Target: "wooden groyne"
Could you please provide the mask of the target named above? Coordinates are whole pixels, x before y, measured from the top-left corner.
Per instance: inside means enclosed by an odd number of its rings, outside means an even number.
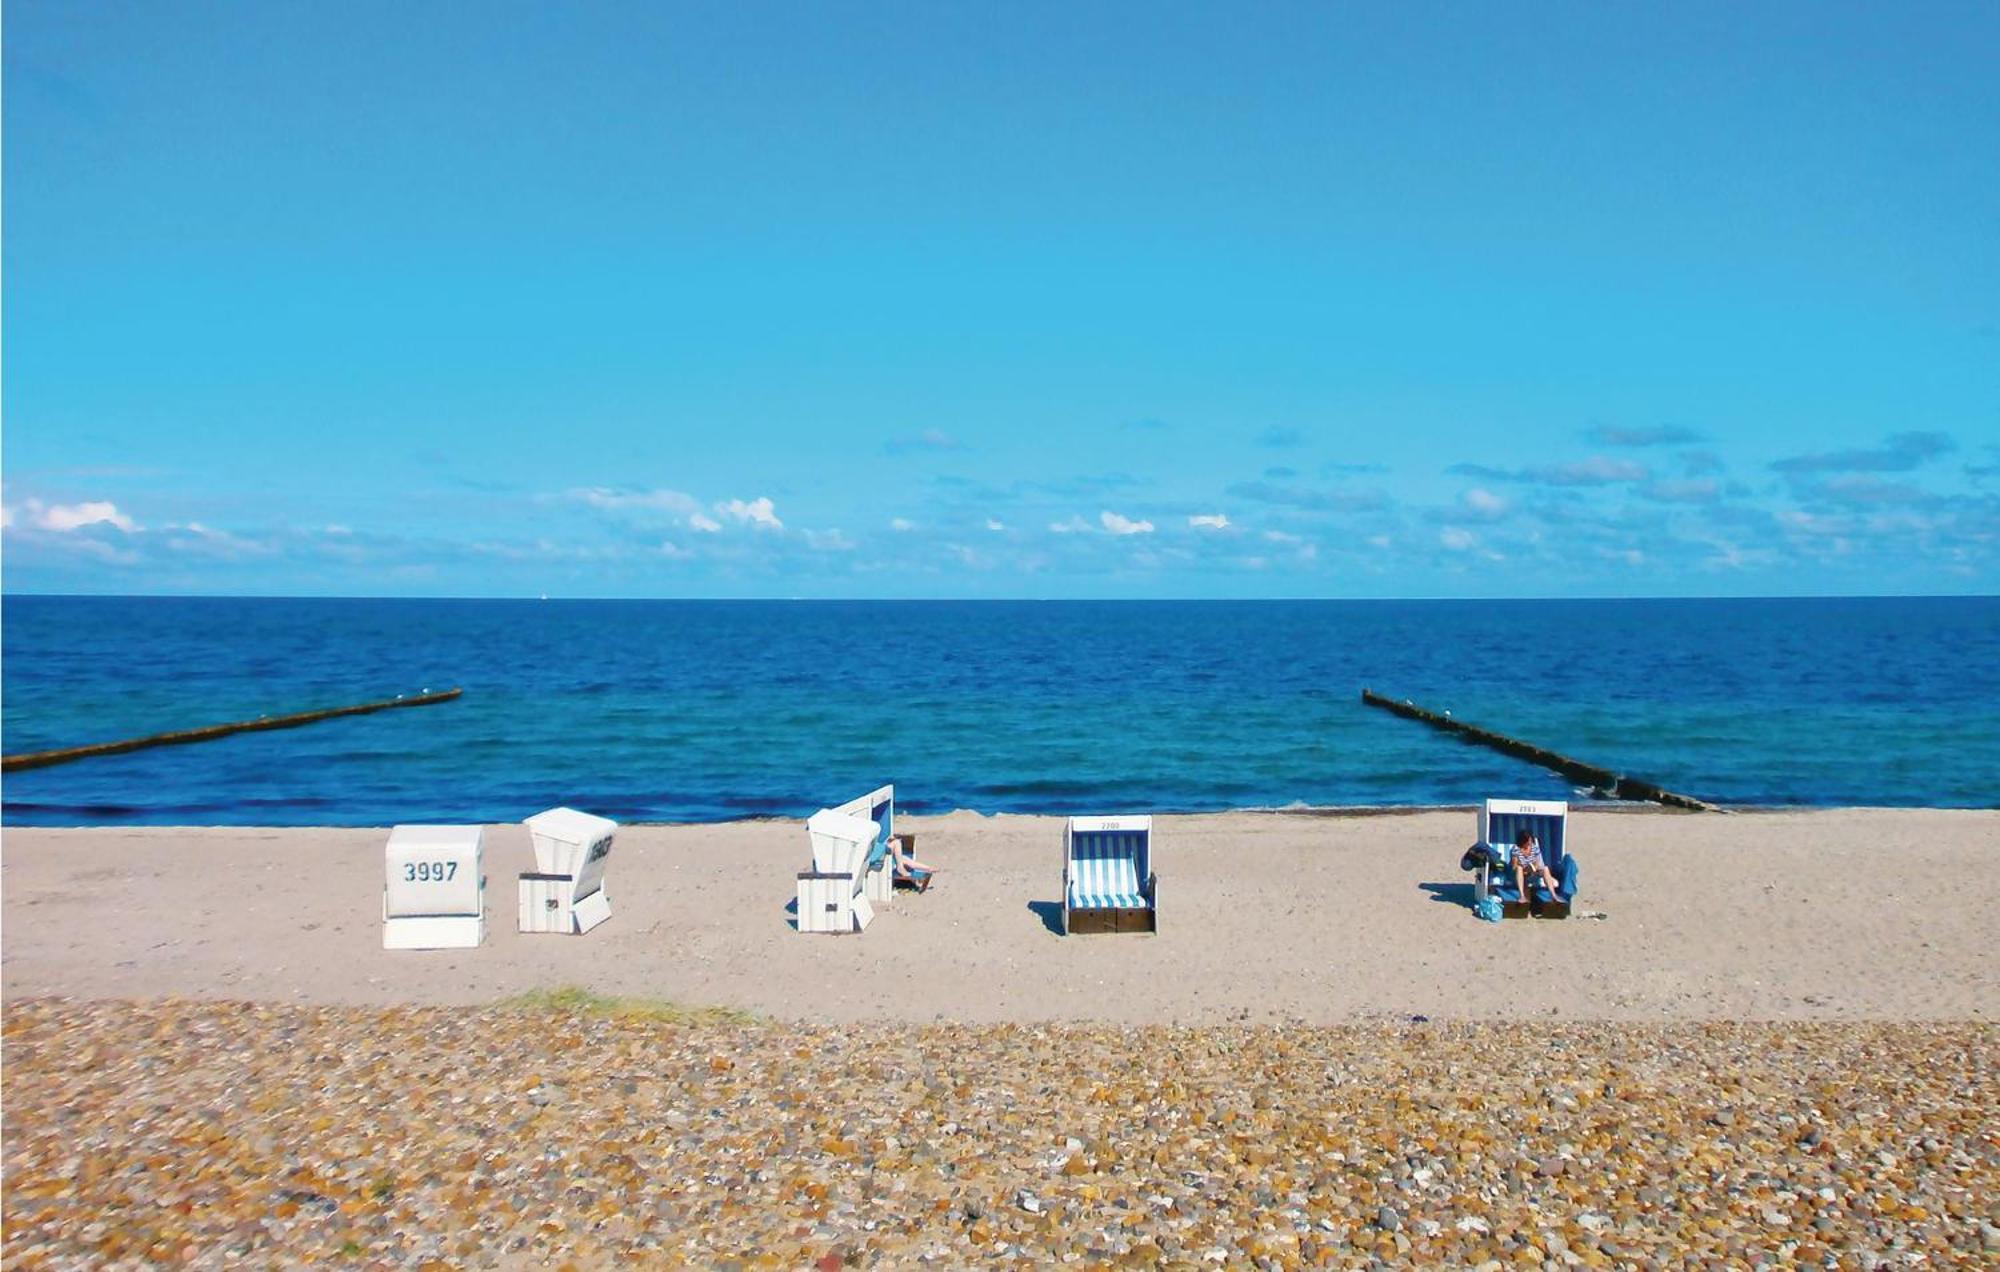
[[[1363,688],[1362,702],[1480,743],[1502,753],[1546,767],[1569,780],[1602,790],[1615,799],[1650,801],[1672,807],[1701,811],[1722,811],[1715,805],[1691,796],[1669,791],[1651,782],[1613,772],[1506,735],[1463,722],[1404,700],[1393,700]]]
[[[397,708],[430,705],[458,698],[463,689],[455,688],[367,703],[157,734],[119,741],[0,757],[0,771],[9,772],[50,766],[90,757],[123,753],[156,747],[202,742],[245,732],[296,727],[324,720]]]

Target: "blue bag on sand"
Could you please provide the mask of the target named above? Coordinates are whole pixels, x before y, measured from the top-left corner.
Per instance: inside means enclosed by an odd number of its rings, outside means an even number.
[[[1483,921],[1494,922],[1501,922],[1503,915],[1502,904],[1498,897],[1489,896],[1476,902],[1474,907],[1476,916]]]

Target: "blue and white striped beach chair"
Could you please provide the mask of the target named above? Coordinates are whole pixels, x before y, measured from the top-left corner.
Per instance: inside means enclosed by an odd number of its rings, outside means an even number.
[[[1568,918],[1577,887],[1577,863],[1568,850],[1566,831],[1567,803],[1559,801],[1488,800],[1479,807],[1478,841],[1466,858],[1473,863],[1475,901],[1484,901],[1489,895],[1500,899],[1506,917]],[[1525,830],[1537,837],[1545,864],[1560,886],[1554,892],[1532,880],[1526,897],[1521,895],[1513,873],[1512,856],[1518,833]]]
[[[1151,864],[1151,816],[1102,818],[1071,818],[1066,821],[1064,840],[1064,933],[1157,931],[1157,880]]]

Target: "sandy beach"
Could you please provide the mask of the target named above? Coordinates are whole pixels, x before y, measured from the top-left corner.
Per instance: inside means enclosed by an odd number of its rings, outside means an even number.
[[[856,937],[799,936],[786,911],[809,851],[798,822],[621,828],[608,879],[614,917],[583,939],[516,932],[514,875],[533,866],[521,825],[487,828],[488,939],[479,951],[385,952],[380,943],[381,829],[8,829],[4,857],[5,996],[196,997],[355,1005],[487,1003],[532,989],[563,986],[810,1021],[1211,1023],[1232,1021],[1333,1023],[1376,1016],[1634,1020],[1991,1019],[2000,1009],[2000,975],[1989,958],[1994,914],[2000,907],[2000,812],[1832,809],[1720,816],[1625,811],[1572,813],[1571,842],[1582,869],[1579,915],[1567,921],[1476,922],[1457,858],[1474,831],[1469,811],[1340,817],[1249,813],[1161,818],[1155,835],[1162,913],[1157,936],[1059,937],[1060,819],[964,814],[903,820],[941,875],[927,895],[902,894]]]
[[[487,840],[489,940],[480,950],[386,954],[379,945],[382,830],[8,830],[4,854],[6,1266],[28,1268],[210,1266],[890,1268],[903,1266],[1653,1268],[1695,1266],[1952,1267],[2000,1258],[2000,1146],[1991,1134],[2000,1058],[1990,947],[2000,813],[1841,810],[1720,816],[1588,811],[1573,815],[1571,842],[1584,870],[1578,918],[1484,924],[1472,917],[1456,861],[1474,820],[1464,811],[1382,816],[1231,815],[1165,818],[1157,825],[1160,933],[1063,938],[1055,933],[1060,821],[1021,817],[913,819],[921,855],[944,868],[930,894],[901,896],[861,936],[798,936],[785,911],[806,846],[798,823],[624,827],[609,875],[614,917],[583,939],[516,933],[511,879],[530,859],[521,827],[493,826]]]

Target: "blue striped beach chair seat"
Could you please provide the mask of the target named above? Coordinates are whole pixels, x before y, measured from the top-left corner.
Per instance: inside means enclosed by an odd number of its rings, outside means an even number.
[[[1137,831],[1078,832],[1074,837],[1069,903],[1076,908],[1140,909],[1147,905],[1142,889],[1141,863],[1144,856],[1146,833]]]

